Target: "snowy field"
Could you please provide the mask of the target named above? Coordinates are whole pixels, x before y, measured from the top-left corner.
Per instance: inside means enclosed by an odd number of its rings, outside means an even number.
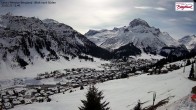
[[[144,52],[141,53],[143,54],[136,56],[129,56],[136,59],[159,59],[159,60],[165,57],[159,55],[147,54]]]
[[[183,98],[188,95],[191,91],[192,87],[196,85],[196,83],[187,79],[190,70],[190,66],[188,66],[185,73],[182,73],[183,69],[182,68],[178,70],[171,72],[167,74],[157,75],[150,75],[150,76],[145,74],[138,76],[130,77],[127,79],[122,79],[109,81],[102,83],[97,84],[96,87],[98,87],[100,91],[101,90],[102,90],[105,97],[104,99],[111,103],[108,105],[110,106],[112,110],[129,110],[133,108],[136,104],[138,100],[141,100],[141,102],[145,102],[142,106],[142,107],[146,107],[150,105],[152,105],[152,98],[153,92],[154,90],[157,94],[157,98],[155,102],[156,103],[166,98],[174,96],[173,98],[170,98],[169,103],[165,105],[160,108],[157,109],[160,110],[164,110],[167,108],[171,108],[176,104],[173,104],[174,102],[179,100]],[[63,95],[62,93],[51,96],[52,100],[51,102],[38,103],[34,103],[29,105],[20,105],[16,106],[11,110],[67,110],[78,110],[78,107],[82,105],[81,101],[79,100],[85,99],[85,94],[87,91],[85,86],[84,90],[75,89],[77,90],[71,93],[67,92]],[[185,108],[184,110],[189,110]]]
[[[188,95],[177,101],[176,101],[168,106],[167,109],[170,110],[196,110],[196,103],[191,100],[191,94]],[[165,109],[163,108],[162,108],[163,110]]]
[[[59,60],[55,61],[51,61],[47,62],[43,59],[39,58],[41,59],[33,59],[35,60],[33,65],[30,65],[26,66],[26,69],[23,69],[19,67],[17,68],[12,69],[11,67],[4,62],[2,60],[0,63],[0,80],[5,80],[9,79],[18,78],[31,77],[31,78],[36,76],[38,73],[42,73],[48,71],[48,72],[61,69],[80,68],[86,67],[87,68],[91,68],[100,69],[101,64],[105,63],[109,63],[108,61],[104,61],[97,58],[94,58],[94,62],[88,61],[86,61],[82,60],[82,61],[77,58],[74,59],[70,61],[68,61],[63,58],[62,58]]]

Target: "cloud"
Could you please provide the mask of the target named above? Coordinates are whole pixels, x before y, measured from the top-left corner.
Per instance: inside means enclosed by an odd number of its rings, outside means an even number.
[[[188,17],[184,17],[184,18],[186,21],[190,21],[190,22],[194,20]]]
[[[172,22],[174,22],[178,20],[176,19],[170,19],[167,21]]]
[[[157,7],[153,9],[161,11],[164,11],[168,9],[161,7]]]
[[[114,27],[124,26],[129,24],[129,22],[135,18],[141,18],[147,21],[150,25],[155,27],[160,28],[160,30],[166,31],[174,36],[184,36],[188,33],[194,33],[196,26],[192,24],[196,24],[196,16],[195,12],[175,12],[175,2],[179,1],[183,1],[192,2],[192,0],[155,0],[157,1],[151,0],[55,0],[56,4],[50,5],[49,4],[45,5],[24,5],[20,7],[0,7],[0,14],[4,14],[11,11],[15,15],[20,15],[30,17],[34,16],[43,19],[49,18],[54,19],[62,23],[69,25],[79,32],[84,33],[91,29],[111,29]],[[183,30],[180,35],[175,32]],[[5,1],[17,1],[15,0],[2,0]],[[27,0],[17,0],[20,1],[29,1]],[[38,1],[36,0],[30,0],[33,1]],[[49,1],[47,0],[41,0],[44,1]],[[169,29],[167,28],[172,27]]]
[[[136,6],[133,8],[140,9],[152,9],[152,7],[146,6]]]
[[[136,6],[133,8],[145,10],[148,9],[152,9],[160,11],[164,11],[168,9],[161,7],[156,7],[144,6]]]

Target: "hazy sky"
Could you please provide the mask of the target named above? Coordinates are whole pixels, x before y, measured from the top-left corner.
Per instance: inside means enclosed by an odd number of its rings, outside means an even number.
[[[150,25],[160,29],[161,31],[165,31],[169,33],[173,37],[177,39],[182,37],[188,35],[196,34],[196,9],[192,12],[175,12],[175,2],[184,1],[188,2],[192,2],[192,0],[0,0],[0,2],[7,1],[5,2],[14,1],[33,1],[31,2],[40,1],[53,1],[57,3],[53,4],[21,4],[20,7],[4,7],[0,6],[0,14],[4,14],[10,12],[15,15],[19,15],[31,17],[35,16],[41,19],[51,18],[71,26],[76,30],[84,34],[86,32],[90,29],[112,29],[115,27],[121,27],[127,25],[135,18],[140,18],[146,20]]]

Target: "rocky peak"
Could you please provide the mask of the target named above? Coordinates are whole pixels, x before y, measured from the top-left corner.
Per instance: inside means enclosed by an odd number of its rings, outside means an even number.
[[[52,23],[60,23],[58,21],[51,19],[46,19],[42,20],[42,22],[47,24]]]
[[[129,26],[132,27],[134,27],[140,25],[148,27],[150,27],[148,23],[146,21],[139,18],[135,19],[134,20],[130,22]]]
[[[86,34],[85,32],[85,36],[91,36],[96,34],[100,32],[96,30],[89,30]]]

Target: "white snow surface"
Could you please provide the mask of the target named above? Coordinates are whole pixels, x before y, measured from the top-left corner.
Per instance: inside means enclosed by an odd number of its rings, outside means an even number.
[[[87,67],[85,68],[90,68],[101,69],[100,67],[102,63],[110,63],[107,61],[101,60],[97,58],[94,58],[95,61],[94,62],[88,61],[80,60],[77,58],[73,59],[69,61],[65,60],[64,58],[60,58],[60,60],[54,61],[50,61],[48,62],[43,59],[39,58],[35,59],[34,64],[27,65],[25,70],[19,67],[17,68],[13,68],[13,69],[6,63],[2,61],[0,63],[0,68],[1,66],[0,73],[0,80],[12,79],[15,78],[34,77],[39,73],[46,72],[48,72],[61,69],[78,68]]]
[[[93,47],[97,48],[95,44],[91,42],[85,37],[66,24],[60,23],[52,19],[46,19],[42,21],[40,19],[33,17],[14,16],[10,13],[4,15],[0,15],[0,25],[4,26],[7,28],[0,27],[0,75],[1,75],[0,79],[18,76],[14,74],[16,73],[28,75],[31,74],[33,69],[34,74],[37,72],[41,71],[52,70],[55,68],[57,69],[65,67],[83,67],[81,66],[90,67],[97,64],[85,63],[79,63],[78,64],[79,60],[75,61],[71,61],[69,62],[65,60],[60,56],[69,57],[72,59],[70,55],[74,55],[78,56],[80,54],[84,53],[85,49],[87,51]],[[22,59],[30,65],[29,67],[28,65],[26,70],[19,69],[20,65],[18,58]],[[59,56],[61,59],[55,62],[51,61],[47,63],[45,60],[52,59],[58,59]],[[52,49],[55,54],[55,56],[51,54]]]
[[[87,34],[91,32],[88,32],[85,34],[87,38],[99,46],[103,47],[101,48],[112,49],[116,49],[120,47],[129,43],[133,43],[136,47],[143,49],[143,48],[150,47],[153,49],[158,51],[159,50],[163,47],[168,46],[178,46],[179,44],[179,42],[171,37],[167,32],[161,32],[160,29],[153,27],[151,27],[146,24],[148,22],[143,23],[144,21],[140,23],[141,20],[139,20],[136,25],[133,26],[131,25],[118,28],[114,28],[113,30],[97,31],[97,33],[90,35],[92,34]],[[136,21],[134,20],[129,24],[135,24],[134,21]],[[137,21],[137,18],[136,20]],[[145,24],[147,25],[144,25]]]
[[[184,37],[180,39],[179,38],[179,42],[185,45],[187,49],[193,49],[196,45],[196,35],[189,35]]]
[[[92,36],[87,36],[89,40],[90,40],[95,43],[95,44],[99,46],[108,39],[113,37],[117,35],[118,33],[118,31],[112,30],[103,30],[105,31],[102,30],[101,32],[96,34]]]
[[[158,108],[161,110],[165,110],[165,108],[167,108],[167,110],[196,110],[196,102],[192,101],[191,96],[193,94],[190,94],[188,95],[177,101],[176,101],[168,106],[168,107],[164,107]]]
[[[41,21],[44,23],[48,23],[46,24],[53,23],[60,23],[58,21],[51,19],[45,19]]]
[[[142,52],[142,54],[137,56],[129,56],[136,59],[161,59],[165,57],[158,55],[149,54]]]
[[[96,87],[103,91],[104,96],[105,96],[104,100],[106,100],[111,103],[108,105],[110,106],[112,110],[129,110],[133,108],[136,104],[138,100],[141,100],[141,102],[147,102],[142,105],[142,107],[146,107],[147,106],[152,105],[152,99],[153,91],[155,91],[157,95],[157,97],[155,103],[156,103],[168,97],[174,96],[174,97],[170,99],[168,103],[161,108],[164,110],[171,107],[172,106],[168,106],[178,100],[182,99],[190,93],[192,87],[195,86],[195,82],[188,80],[187,77],[190,70],[190,66],[189,65],[186,69],[185,73],[182,73],[183,69],[182,68],[178,70],[171,72],[167,74],[155,75],[147,75],[145,74],[127,78],[129,79],[122,79],[109,81],[102,83],[96,84]],[[61,109],[68,110],[78,110],[78,106],[79,108],[82,104],[80,100],[85,99],[85,93],[87,92],[86,86],[84,90],[75,89],[77,90],[71,93],[67,92],[64,94],[59,94],[51,96],[52,100],[51,102],[38,103],[34,103],[29,105],[22,105],[16,106],[12,109],[15,110],[63,110]]]

